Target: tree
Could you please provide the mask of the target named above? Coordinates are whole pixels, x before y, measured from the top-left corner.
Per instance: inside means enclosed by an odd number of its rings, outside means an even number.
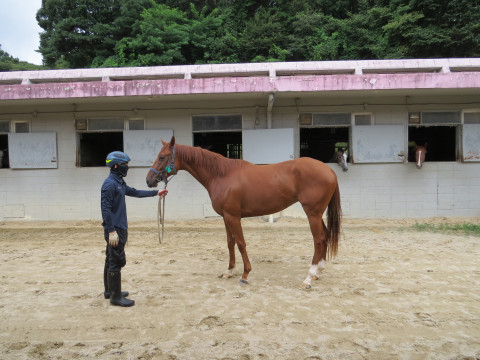
[[[30,70],[34,70],[43,69],[43,66],[33,64],[23,61],[21,61],[17,58],[15,58],[8,53],[2,50],[0,45],[0,71],[11,71]]]
[[[391,48],[397,49],[398,57],[419,57],[423,58],[446,57],[464,57],[480,55],[480,40],[478,36],[480,32],[480,0],[458,0],[454,1],[442,0],[410,0],[400,4],[395,8],[391,8],[392,20],[384,28]]]
[[[136,66],[169,65],[189,64],[206,62],[207,60],[214,61],[213,52],[209,50],[214,47],[216,39],[216,32],[220,27],[221,19],[216,16],[216,10],[208,14],[205,8],[198,12],[192,4],[190,11],[191,18],[187,18],[187,13],[176,8],[171,8],[164,4],[158,4],[144,11],[141,15],[141,20],[137,22],[138,32],[134,37],[122,38],[115,48],[115,55],[108,59],[106,64],[116,64],[116,66]]]
[[[152,3],[148,0],[104,0],[100,1],[94,0],[42,0],[42,6],[37,13],[37,20],[41,28],[45,30],[40,36],[40,51],[43,55],[44,63],[49,67],[56,67],[58,63],[63,62],[67,67],[79,68],[92,66],[93,62],[99,63],[113,54],[117,42],[134,30],[133,24],[137,19],[137,14],[145,7]]]
[[[36,15],[42,29],[40,49],[45,64],[49,67],[131,66],[270,61],[297,61],[363,59],[459,57],[480,56],[480,0],[227,0],[42,0],[42,7]]]

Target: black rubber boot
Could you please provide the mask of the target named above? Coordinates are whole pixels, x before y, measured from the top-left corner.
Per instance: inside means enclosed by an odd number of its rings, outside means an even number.
[[[108,271],[107,276],[108,286],[110,293],[110,304],[125,307],[129,307],[134,305],[134,300],[124,298],[121,294],[121,272],[116,272]]]
[[[105,299],[109,299],[110,298],[110,294],[108,285],[107,272],[107,266],[105,266],[104,269],[104,297]],[[123,297],[127,297],[129,294],[129,292],[127,291],[122,291],[122,295]]]

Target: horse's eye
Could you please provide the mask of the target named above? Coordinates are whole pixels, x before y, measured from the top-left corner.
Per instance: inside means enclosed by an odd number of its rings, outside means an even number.
[[[159,161],[163,161],[165,158],[165,156],[159,156]]]

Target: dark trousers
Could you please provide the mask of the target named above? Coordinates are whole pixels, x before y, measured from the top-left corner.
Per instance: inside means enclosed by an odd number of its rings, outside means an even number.
[[[105,267],[110,271],[115,272],[119,272],[126,264],[126,257],[124,248],[127,242],[128,236],[128,231],[117,228],[116,227],[116,231],[119,237],[119,242],[117,247],[110,246],[108,241],[109,233],[107,230],[104,230],[104,237],[106,241],[106,250]]]

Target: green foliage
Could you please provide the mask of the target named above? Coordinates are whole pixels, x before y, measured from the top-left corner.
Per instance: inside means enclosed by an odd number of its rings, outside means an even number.
[[[471,223],[453,224],[448,224],[448,223],[436,225],[435,224],[427,223],[419,224],[421,223],[415,223],[415,229],[419,231],[439,232],[446,233],[451,233],[462,234],[480,237],[480,225]]]
[[[480,56],[480,0],[277,0],[101,0],[42,0],[42,6],[37,15],[37,20],[44,31],[41,35],[40,51],[47,66],[52,68],[75,67],[135,66],[272,61],[293,61],[405,58],[466,57]]]
[[[42,66],[28,63],[24,61],[20,61],[1,49],[1,44],[0,46],[0,71],[14,71],[35,70],[39,70],[45,68]]]

